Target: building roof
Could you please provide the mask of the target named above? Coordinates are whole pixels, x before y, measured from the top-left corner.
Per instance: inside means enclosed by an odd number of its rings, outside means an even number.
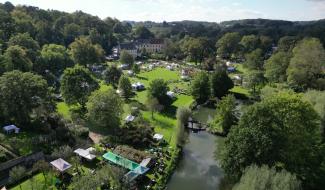
[[[73,152],[75,153],[82,157],[87,159],[88,160],[94,160],[92,159],[96,158],[96,156],[90,153],[90,150],[92,149],[89,148],[85,150],[80,148],[77,149]]]
[[[61,158],[58,159],[51,162],[50,163],[51,165],[55,167],[58,171],[63,172],[71,167],[72,165],[67,162]]]
[[[127,43],[121,43],[120,45],[120,49],[129,50],[136,50],[137,49],[136,44],[137,43],[131,42]]]
[[[164,44],[164,39],[141,39],[137,40],[137,43],[144,44]]]

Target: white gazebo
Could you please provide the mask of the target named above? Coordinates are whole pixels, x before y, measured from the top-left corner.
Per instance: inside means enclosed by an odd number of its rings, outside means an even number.
[[[64,172],[72,166],[72,165],[61,158],[58,159],[51,162],[50,163],[55,169],[61,172]]]
[[[96,158],[96,157],[95,155],[90,153],[93,149],[91,148],[86,149],[86,150],[79,148],[75,150],[74,153],[75,153],[81,157],[82,157],[90,161]]]
[[[19,128],[14,125],[7,125],[9,126],[4,126],[3,129],[7,134],[9,134],[13,132],[17,134],[19,133],[20,129],[21,128]]]

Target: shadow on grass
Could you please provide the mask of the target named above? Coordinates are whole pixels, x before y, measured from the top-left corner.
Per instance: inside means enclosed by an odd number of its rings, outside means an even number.
[[[136,75],[135,78],[142,80],[148,81],[148,78]]]

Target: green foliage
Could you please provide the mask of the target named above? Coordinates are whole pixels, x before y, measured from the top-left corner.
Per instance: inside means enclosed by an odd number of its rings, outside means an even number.
[[[119,69],[114,65],[109,67],[104,71],[104,79],[106,83],[111,84],[114,86],[116,86],[118,84],[119,80],[122,75],[123,74],[121,70]]]
[[[135,148],[149,148],[153,141],[154,130],[152,127],[138,123],[130,123],[120,129],[118,136],[118,143],[127,145],[131,146]]]
[[[121,94],[124,98],[129,99],[133,94],[132,90],[132,86],[130,80],[127,76],[123,75],[120,78],[118,88],[121,92]]]
[[[295,36],[285,36],[281,38],[280,39],[278,42],[278,51],[282,52],[286,52],[291,53],[294,48],[299,40],[299,38]]]
[[[263,68],[264,61],[263,60],[263,51],[261,49],[257,49],[245,55],[246,60],[244,64],[244,66],[250,70],[262,70]]]
[[[239,47],[238,45],[241,39],[239,33],[227,33],[218,40],[216,44],[217,50],[217,54],[219,55],[223,58],[230,58],[232,55],[237,53],[239,49]]]
[[[247,36],[243,36],[240,42],[240,44],[243,48],[243,52],[246,53],[252,52],[253,51],[257,49],[258,47],[259,49],[260,40],[259,42],[259,37],[255,35],[245,35]]]
[[[27,57],[27,53],[22,47],[18,46],[11,46],[5,51],[4,56],[5,61],[4,64],[6,71],[19,70],[25,72],[31,71],[33,64],[29,58]]]
[[[322,88],[318,85],[317,81],[320,77],[322,73],[322,69],[325,65],[325,51],[322,45],[318,39],[312,38],[306,38],[298,43],[293,50],[293,56],[291,60],[287,71],[288,77],[288,83],[294,88],[298,90],[305,90],[309,88]]]
[[[209,42],[210,41],[206,38],[198,38],[186,37],[188,38],[184,38],[183,41],[181,48],[185,55],[187,55],[190,60],[195,62],[196,63],[202,63],[203,59],[213,53],[213,48]]]
[[[268,98],[247,108],[240,120],[238,126],[231,129],[225,142],[225,148],[222,154],[222,159],[221,164],[227,175],[231,176],[238,179],[246,167],[252,164],[274,166],[285,169],[290,172],[296,173],[299,178],[302,179],[306,186],[314,184],[318,169],[320,165],[322,150],[320,145],[319,118],[317,114],[309,103],[302,100],[300,96],[282,93]]]
[[[287,80],[287,76],[286,72],[290,62],[291,56],[291,54],[285,52],[281,52],[281,51],[272,55],[266,62],[264,66],[265,70],[265,77],[271,82],[286,82]]]
[[[249,72],[246,77],[245,80],[247,83],[247,87],[252,89],[254,95],[256,95],[256,94],[258,91],[264,84],[266,80],[265,81],[264,73],[261,71],[253,70]]]
[[[234,190],[280,190],[278,189],[285,190],[298,190],[302,189],[301,184],[301,183],[297,178],[295,175],[290,173],[285,170],[278,171],[274,168],[270,168],[266,166],[259,167],[255,165],[253,165],[246,168],[246,169],[238,184],[237,183],[233,189]]]
[[[135,74],[139,74],[140,72],[140,66],[137,64],[133,64],[132,69],[132,70]]]
[[[50,72],[55,74],[58,76],[62,73],[64,69],[70,66],[72,66],[73,63],[65,47],[61,45],[51,44],[47,44],[42,47],[41,54],[37,66],[36,64],[37,69],[40,72],[44,72],[45,70],[49,70]]]
[[[72,58],[76,64],[87,65],[91,65],[97,63],[101,63],[104,59],[104,55],[105,53],[101,46],[97,44],[92,44],[92,43],[89,38],[85,37],[80,37],[70,44],[69,49],[70,47],[70,53]]]
[[[165,105],[166,105],[171,102],[170,101],[169,96],[168,98],[167,93],[169,89],[167,82],[166,82],[162,79],[155,79],[150,82],[148,89],[148,97],[156,98],[160,104]]]
[[[134,59],[133,56],[126,51],[124,50],[122,50],[120,54],[120,60],[119,60],[122,64],[126,64],[129,65],[130,68],[134,63]]]
[[[236,125],[238,120],[235,114],[236,105],[235,98],[233,95],[229,95],[227,96],[222,98],[222,99],[218,104],[217,109],[217,113],[214,120],[211,124],[212,129],[216,131],[221,132],[217,129],[221,129],[221,131],[224,134],[228,134],[232,126]]]
[[[61,88],[60,90],[64,98],[66,103],[70,105],[75,104],[80,104],[81,106],[85,106],[86,102],[87,102],[88,98],[92,92],[99,88],[99,85],[95,78],[93,77],[89,71],[89,70],[82,66],[76,65],[76,66],[72,68],[68,68],[65,70],[61,80]]]
[[[154,36],[150,31],[149,29],[144,26],[140,26],[136,27],[133,34],[136,39],[147,39],[154,38]]]
[[[120,97],[111,89],[110,89],[106,91],[102,91],[98,90],[93,93],[92,94],[89,98],[89,101],[87,102],[88,118],[91,123],[97,126],[107,128],[113,131],[119,127],[122,114],[123,114],[123,103]]]
[[[11,71],[3,74],[0,78],[0,109],[3,114],[8,122],[10,121],[19,124],[25,124],[30,121],[30,117],[33,111],[38,108],[42,106],[45,108],[50,105],[49,98],[49,92],[48,88],[47,83],[41,76],[30,73],[29,72],[23,73],[19,71]]]
[[[234,87],[234,83],[233,82],[228,75],[225,69],[218,69],[212,74],[210,82],[211,84],[212,95],[215,97],[216,97],[220,98],[224,96],[228,93],[228,91]]]
[[[156,112],[161,111],[162,107],[162,105],[160,105],[158,99],[150,96],[150,97],[147,98],[147,100],[146,104],[149,111],[151,111],[151,119],[154,119],[154,112]]]
[[[199,103],[203,103],[209,99],[210,95],[210,87],[209,78],[208,74],[204,72],[199,72],[194,78],[191,85],[191,94],[195,100]]]
[[[9,175],[9,179],[11,183],[16,183],[20,181],[22,179],[27,175],[26,172],[26,168],[22,166],[17,166],[15,167],[14,167],[10,170]],[[20,188],[21,190],[21,185]]]
[[[51,156],[56,159],[61,158],[67,160],[71,158],[74,154],[73,150],[70,146],[66,145],[62,146],[58,148],[57,148],[52,152]]]
[[[29,33],[20,33],[16,35],[11,37],[8,42],[8,46],[19,46],[23,48],[26,52],[27,57],[33,62],[35,62],[36,58],[39,54],[40,47],[37,41],[36,41],[31,37]]]
[[[177,143],[178,146],[182,146],[185,144],[188,134],[186,133],[185,124],[187,124],[187,123],[189,119],[192,114],[191,110],[189,108],[185,107],[180,107],[177,109],[176,116],[178,124],[176,133]]]

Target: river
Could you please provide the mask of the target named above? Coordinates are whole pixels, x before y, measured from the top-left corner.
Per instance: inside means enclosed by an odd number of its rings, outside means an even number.
[[[188,142],[183,148],[183,154],[181,159],[178,165],[167,186],[167,190],[218,190],[218,187],[223,177],[223,170],[219,167],[217,162],[214,157],[214,154],[216,150],[216,143],[218,143],[218,138],[221,138],[210,134],[206,132],[200,132],[198,133],[190,133],[189,137]],[[194,114],[194,118],[202,122],[206,122],[214,117],[215,110],[207,108],[199,108]]]

